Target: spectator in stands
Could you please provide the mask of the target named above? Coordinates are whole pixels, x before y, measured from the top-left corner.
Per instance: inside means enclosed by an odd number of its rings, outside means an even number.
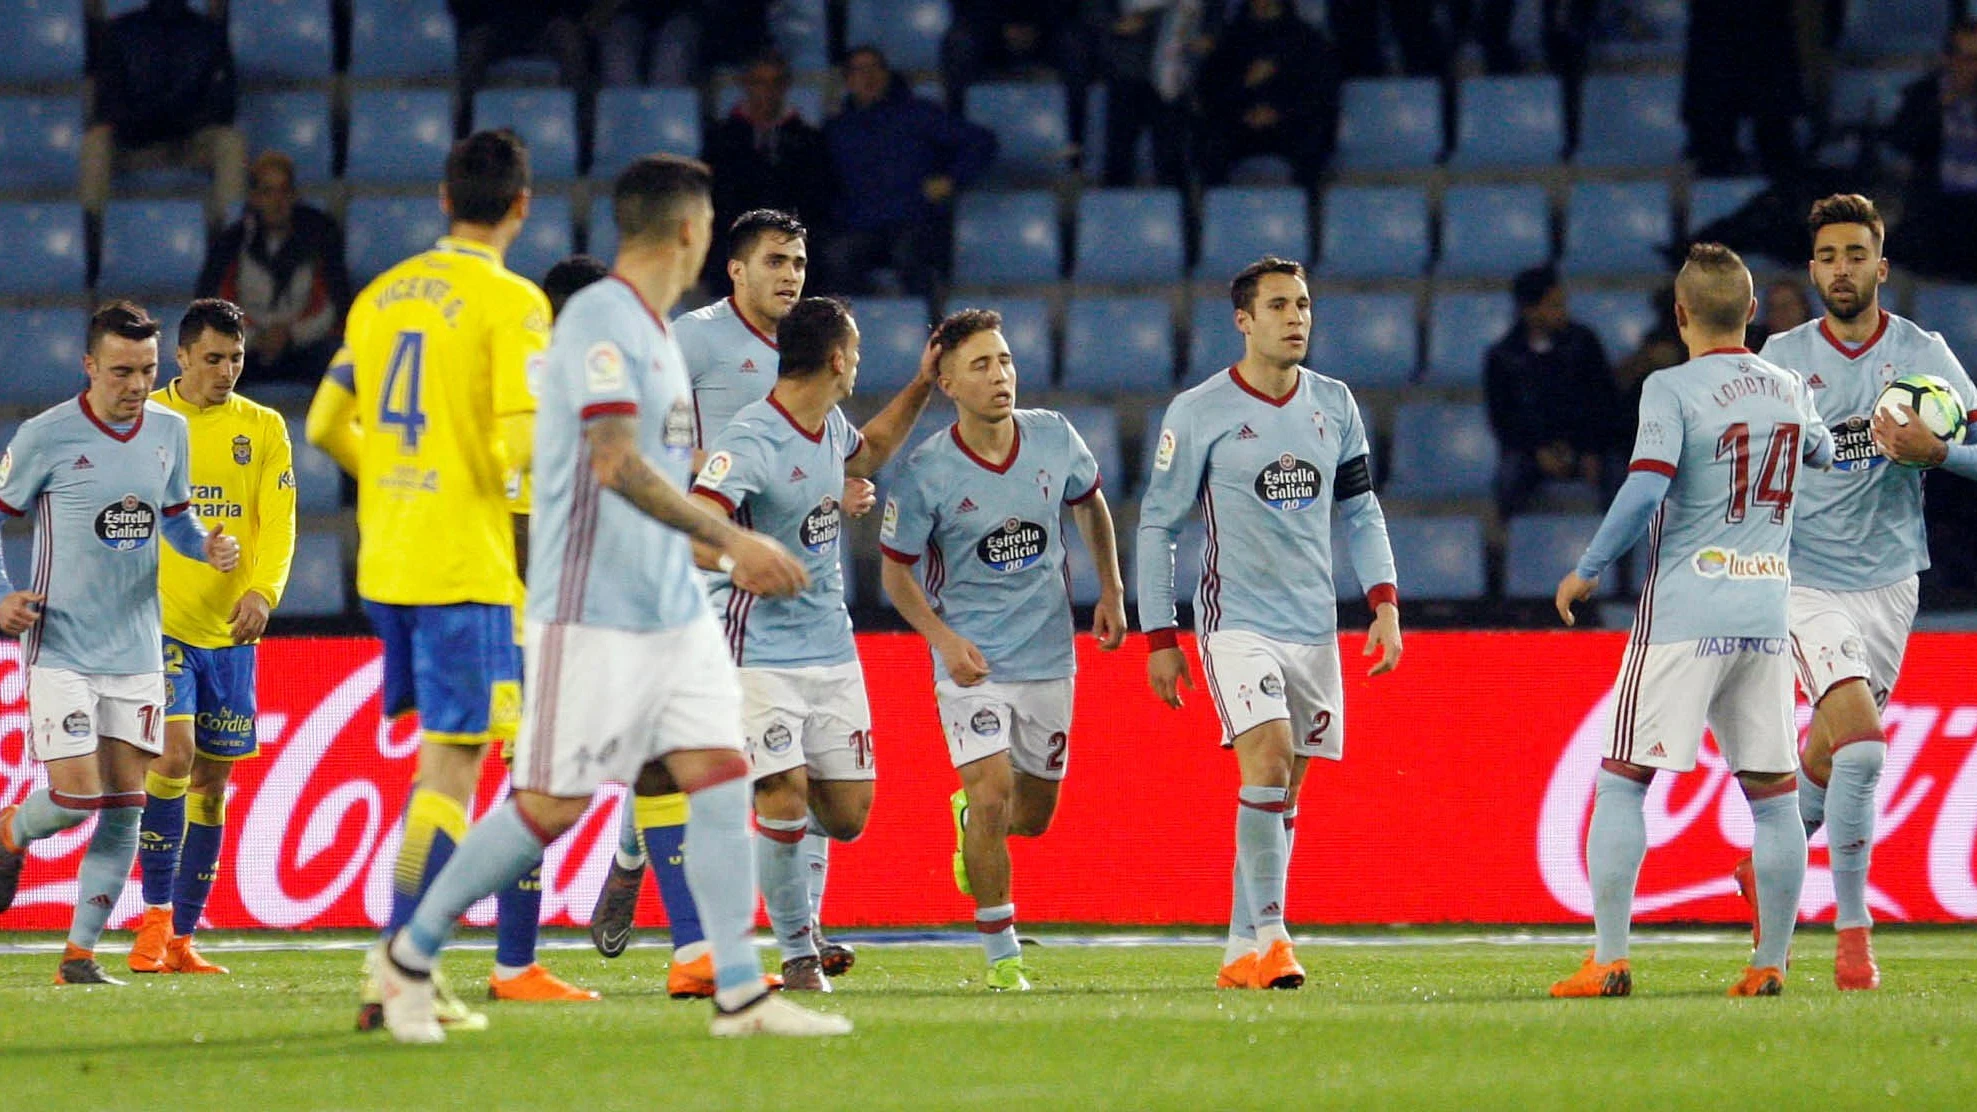
[[[789,107],[787,99],[791,81],[789,65],[780,53],[759,54],[742,73],[743,98],[729,115],[707,133],[702,157],[714,169],[715,244],[708,254],[708,278],[724,273],[727,257],[725,230],[741,212],[766,208],[793,213],[819,229],[828,220],[831,201],[831,164],[823,133]]]
[[[191,10],[186,0],[150,0],[146,7],[109,21],[96,50],[94,115],[81,143],[79,192],[89,214],[99,217],[108,199],[115,171],[174,165],[195,165],[211,173],[213,182],[207,200],[208,221],[216,226],[238,208],[245,190],[246,141],[233,125],[237,99],[236,76],[224,23]]]
[[[446,0],[456,23],[457,94],[455,128],[457,136],[466,136],[472,129],[473,95],[485,85],[492,65],[512,57],[548,56],[557,64],[559,83],[577,93],[580,134],[589,134],[589,123],[594,107],[594,71],[591,61],[591,37],[605,28],[618,0],[530,0],[524,4],[508,0]]]
[[[1524,510],[1547,480],[1584,480],[1609,499],[1624,478],[1629,451],[1629,418],[1599,338],[1590,328],[1569,318],[1565,288],[1556,269],[1548,266],[1528,269],[1515,277],[1512,290],[1520,319],[1486,354],[1484,377],[1488,415],[1501,452],[1496,487],[1498,512],[1504,520]]]
[[[1116,0],[1113,13],[1097,36],[1099,67],[1106,87],[1106,114],[1104,134],[1104,184],[1110,187],[1129,187],[1137,181],[1137,148],[1142,132],[1150,136],[1156,177],[1161,186],[1181,187],[1187,179],[1192,131],[1191,96],[1195,66],[1213,44],[1208,36],[1220,7],[1197,0]]]
[[[1644,335],[1638,348],[1615,365],[1615,382],[1623,397],[1622,409],[1631,422],[1638,411],[1642,383],[1651,373],[1686,362],[1688,358],[1686,344],[1682,341],[1674,314],[1673,285],[1664,285],[1649,297],[1656,316],[1655,323]]]
[[[1908,88],[1886,135],[1890,144],[1910,158],[1911,174],[1905,197],[1907,213],[1891,236],[1887,254],[1917,273],[1962,281],[1977,281],[1977,22],[1961,21],[1948,33],[1944,65]]]
[[[966,89],[993,74],[1006,74],[1036,67],[1052,68],[1065,86],[1068,129],[1072,146],[1066,153],[1068,166],[1076,169],[1085,138],[1086,92],[1091,78],[1093,45],[1090,22],[1080,0],[951,0],[952,19],[940,47],[940,64],[950,113],[962,113]]]
[[[1330,159],[1337,131],[1340,72],[1329,39],[1319,30],[1301,19],[1289,0],[1247,0],[1234,20],[1222,31],[1202,68],[1198,83],[1203,114],[1197,162],[1206,185],[1226,184],[1232,168],[1244,158],[1272,154],[1289,162],[1294,178],[1308,189],[1316,186]]]
[[[1693,0],[1690,6],[1682,113],[1689,133],[1689,153],[1703,177],[1734,176],[1751,171],[1738,143],[1739,128],[1745,118],[1752,121],[1758,164],[1764,173],[1775,178],[1789,177],[1798,171],[1800,159],[1794,119],[1804,108],[1794,0]]]
[[[1442,11],[1449,6],[1441,0],[1331,0],[1326,9],[1330,30],[1337,38],[1341,63],[1348,77],[1380,77],[1388,74],[1387,54],[1382,41],[1382,16],[1399,49],[1402,71],[1409,76],[1440,77],[1448,71],[1451,51],[1451,35]]]
[[[889,68],[882,52],[866,45],[853,49],[847,57],[844,82],[847,92],[841,113],[826,123],[825,134],[833,169],[837,202],[832,235],[821,244],[828,289],[853,293],[874,291],[873,269],[892,270],[894,282],[919,295],[930,293],[937,273],[943,270],[953,196],[987,169],[996,149],[994,132],[970,123],[930,101],[919,98]]]
[[[600,64],[604,83],[613,87],[650,84],[676,86],[699,84],[710,67],[741,63],[769,46],[768,0],[619,0],[608,15],[608,29],[601,37]]]
[[[1793,276],[1781,276],[1767,283],[1760,298],[1759,315],[1747,328],[1746,347],[1760,352],[1767,337],[1792,329],[1810,319],[1813,315],[1810,302],[1803,280]]]
[[[342,323],[352,297],[340,229],[330,216],[299,201],[294,163],[286,154],[269,150],[256,158],[249,172],[250,191],[246,214],[224,231],[210,248],[197,283],[197,297],[221,297],[240,305],[247,315],[247,373],[258,381],[277,379],[312,385],[320,379],[341,340]]]

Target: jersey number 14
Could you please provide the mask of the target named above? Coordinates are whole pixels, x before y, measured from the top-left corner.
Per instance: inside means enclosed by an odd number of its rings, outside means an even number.
[[[388,364],[380,398],[379,424],[398,429],[403,450],[409,453],[417,450],[420,435],[427,421],[422,406],[421,384],[424,334],[416,331],[402,331],[396,338]]]
[[[1742,421],[1729,426],[1718,440],[1716,459],[1731,458],[1731,490],[1725,520],[1732,524],[1744,522],[1751,503],[1769,507],[1772,521],[1780,524],[1784,522],[1793,500],[1801,430],[1799,424],[1775,423],[1768,437],[1754,490],[1751,481],[1750,426]]]

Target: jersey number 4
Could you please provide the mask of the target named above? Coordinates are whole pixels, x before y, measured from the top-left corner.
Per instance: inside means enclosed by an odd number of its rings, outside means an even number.
[[[1719,439],[1715,458],[1722,460],[1727,454],[1731,460],[1731,489],[1725,520],[1733,524],[1744,522],[1751,503],[1769,507],[1772,522],[1783,524],[1793,501],[1801,431],[1799,424],[1779,423],[1774,425],[1768,437],[1754,490],[1751,481],[1750,427],[1747,423],[1739,422],[1729,426]]]
[[[380,398],[379,424],[398,428],[403,450],[409,453],[417,450],[419,438],[427,420],[423,411],[421,389],[424,334],[416,331],[402,331],[396,338],[387,368]]]

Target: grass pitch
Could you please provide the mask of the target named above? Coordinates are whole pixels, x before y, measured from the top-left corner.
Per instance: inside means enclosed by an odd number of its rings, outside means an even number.
[[[1041,946],[1027,951],[1038,991],[997,997],[982,989],[979,951],[955,946],[869,946],[824,1006],[853,1016],[859,1032],[845,1040],[716,1042],[706,1035],[707,1006],[664,996],[664,949],[643,947],[609,963],[583,948],[546,951],[550,967],[607,995],[600,1005],[489,1005],[490,1031],[455,1035],[443,1047],[396,1047],[385,1035],[353,1033],[358,950],[231,951],[217,935],[209,952],[234,970],[232,977],[134,977],[126,988],[54,988],[54,953],[8,946],[48,939],[0,935],[0,1108],[132,1107],[255,1108],[654,1108],[909,1109],[1443,1107],[1671,1108],[1732,1106],[1969,1108],[1977,1085],[1977,950],[1968,931],[1878,932],[1884,989],[1841,996],[1831,985],[1831,931],[1805,929],[1785,998],[1730,1001],[1723,994],[1746,954],[1733,935],[1647,935],[1635,948],[1636,996],[1623,1000],[1551,1001],[1544,990],[1578,963],[1582,944],[1474,935],[1349,936],[1299,947],[1312,978],[1301,992],[1216,993],[1211,987],[1220,951],[1207,945]],[[459,986],[476,996],[491,959],[484,950],[460,950],[446,960]],[[120,968],[126,937],[114,935],[102,952]]]

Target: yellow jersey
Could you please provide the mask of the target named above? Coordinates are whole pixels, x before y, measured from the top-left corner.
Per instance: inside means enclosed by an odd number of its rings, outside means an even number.
[[[222,648],[233,644],[230,617],[239,599],[250,590],[261,594],[274,607],[281,601],[290,573],[295,549],[297,492],[288,433],[281,414],[235,393],[218,405],[201,408],[183,398],[175,380],[152,395],[152,400],[182,415],[187,420],[190,446],[191,509],[209,529],[220,526],[240,544],[240,559],[235,571],[224,573],[161,545],[159,576],[164,635],[200,648]]]
[[[516,572],[510,505],[511,484],[521,468],[509,464],[500,431],[501,419],[534,414],[528,366],[548,345],[550,313],[546,297],[533,283],[507,270],[495,250],[478,243],[446,236],[431,250],[405,260],[370,283],[356,299],[345,323],[345,349],[330,374],[356,397],[359,547],[357,590],[365,600],[396,605],[512,604]]]

